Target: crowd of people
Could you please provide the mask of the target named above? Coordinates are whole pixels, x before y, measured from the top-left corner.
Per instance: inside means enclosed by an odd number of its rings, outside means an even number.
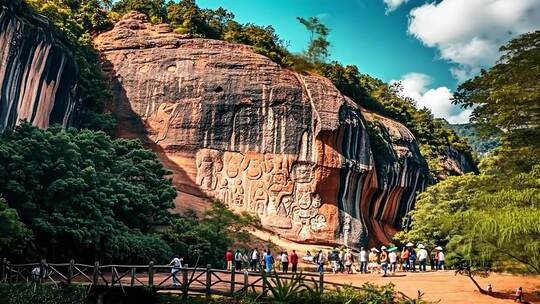
[[[333,273],[380,273],[386,276],[397,271],[414,272],[426,272],[428,264],[431,271],[445,270],[445,255],[442,247],[437,246],[429,253],[422,243],[415,248],[413,243],[408,243],[401,250],[395,246],[366,249],[362,247],[358,253],[349,249],[343,250],[335,248],[327,252],[320,250],[314,255],[308,250],[301,259],[308,265],[313,264],[318,272],[324,273],[326,267],[330,268]],[[258,271],[264,270],[268,273],[277,270],[286,273],[291,272],[296,273],[298,269],[299,256],[294,249],[292,252],[282,251],[274,255],[271,250],[261,251],[255,248],[250,251],[233,250],[229,249],[224,256],[227,264],[227,269]]]

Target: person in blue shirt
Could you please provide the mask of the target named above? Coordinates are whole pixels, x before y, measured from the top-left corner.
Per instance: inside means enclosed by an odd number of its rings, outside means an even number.
[[[273,267],[274,259],[270,250],[268,249],[264,256],[265,266],[266,269],[265,269],[267,273],[271,273]]]

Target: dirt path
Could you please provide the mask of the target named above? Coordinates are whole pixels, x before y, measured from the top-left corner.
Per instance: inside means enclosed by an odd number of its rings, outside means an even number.
[[[411,297],[416,297],[418,289],[424,293],[424,299],[429,300],[440,300],[440,304],[461,303],[478,303],[482,304],[513,303],[513,299],[503,299],[482,294],[475,290],[473,283],[466,277],[458,275],[456,277],[452,271],[447,271],[443,272],[412,273],[398,273],[399,276],[393,277],[383,277],[379,275],[369,274],[361,275],[359,274],[347,275],[338,274],[334,275],[330,274],[325,276],[325,280],[341,283],[359,286],[366,282],[370,282],[380,285],[386,284],[392,282],[396,287],[396,289]],[[518,276],[507,274],[494,274],[487,278],[477,278],[480,285],[484,287],[491,283],[493,288],[493,292],[497,294],[497,296],[510,297],[514,294],[516,288],[523,287],[525,294],[525,300],[531,303],[540,303],[540,297],[530,294],[535,290],[540,292],[540,276]]]

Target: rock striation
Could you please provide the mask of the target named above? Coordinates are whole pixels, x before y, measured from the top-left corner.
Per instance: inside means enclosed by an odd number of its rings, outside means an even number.
[[[76,104],[76,91],[78,68],[73,58],[67,49],[55,35],[53,30],[47,19],[30,12],[21,15],[22,8],[19,1],[0,1],[0,130],[14,126],[22,120],[26,120],[39,127],[45,128],[54,123],[59,123],[66,127],[69,123]]]
[[[265,228],[294,241],[347,245],[357,247],[372,242],[386,242],[401,224],[401,218],[413,207],[416,193],[424,189],[429,180],[426,164],[419,152],[415,138],[407,128],[398,122],[364,110],[339,92],[329,80],[316,75],[296,73],[281,67],[264,56],[254,53],[248,46],[207,39],[194,39],[173,33],[166,25],[150,25],[143,14],[129,13],[113,29],[95,38],[96,48],[102,53],[103,67],[113,90],[112,109],[119,121],[118,134],[127,137],[141,138],[159,154],[165,163],[174,173],[174,180],[179,192],[177,207],[191,206],[204,199],[220,199],[234,210],[257,214]],[[373,150],[368,133],[368,121],[376,121],[384,126],[384,146]]]

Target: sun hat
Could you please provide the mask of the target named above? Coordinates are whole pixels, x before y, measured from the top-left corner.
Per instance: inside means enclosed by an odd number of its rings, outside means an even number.
[[[378,252],[380,251],[376,248],[372,248],[370,251]]]
[[[386,250],[389,252],[395,251],[398,250],[398,247],[394,246],[390,247]]]
[[[420,244],[419,243],[418,248],[423,249],[426,247],[422,244]]]
[[[388,248],[386,246],[382,246],[381,249],[381,250],[385,250]]]
[[[441,251],[444,249],[440,246],[437,246],[435,249],[436,250]]]
[[[414,245],[414,244],[410,242],[409,242],[404,246],[409,247],[415,246]]]

